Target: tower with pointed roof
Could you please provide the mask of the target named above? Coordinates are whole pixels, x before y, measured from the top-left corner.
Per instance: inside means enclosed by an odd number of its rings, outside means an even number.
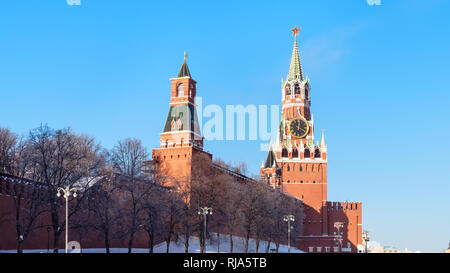
[[[337,214],[329,211],[329,203],[327,199],[327,172],[328,158],[324,132],[322,132],[320,141],[315,142],[314,133],[314,120],[311,110],[311,88],[309,78],[304,77],[298,45],[297,38],[300,29],[296,27],[293,30],[294,43],[289,70],[286,80],[281,82],[281,96],[282,112],[280,124],[276,141],[270,145],[269,151],[265,161],[260,168],[260,173],[262,180],[279,190],[301,199],[304,205],[305,216],[304,225],[304,237],[300,238],[300,247],[306,251],[311,247],[316,248],[331,247],[335,244],[333,234],[336,230],[333,226]],[[352,244],[351,250],[355,253],[356,247],[361,239],[358,239],[358,224],[361,220],[360,213],[360,206],[352,203],[351,208],[356,217],[352,216],[352,228],[348,238],[343,242]],[[344,218],[349,215],[343,214]]]
[[[182,65],[176,77],[170,79],[171,83],[169,110],[160,138],[160,147],[152,150],[152,158],[157,164],[159,168],[164,169],[164,173],[169,177],[180,179],[189,177],[191,172],[191,162],[192,156],[196,153],[201,153],[208,154],[212,159],[211,155],[203,151],[203,138],[200,131],[197,114],[195,101],[196,95],[196,82],[192,77],[187,64],[187,54],[185,53]]]
[[[176,77],[171,79],[171,90],[170,107],[163,130],[160,136],[160,147],[163,148],[183,147],[190,146],[195,147],[199,149],[203,149],[203,138],[201,134],[197,116],[195,104],[196,90],[196,81],[192,79],[187,63],[187,56],[186,53],[181,67]]]

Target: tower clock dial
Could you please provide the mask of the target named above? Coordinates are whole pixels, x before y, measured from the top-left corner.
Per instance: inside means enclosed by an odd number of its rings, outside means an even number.
[[[297,119],[292,119],[289,123],[289,130],[291,135],[295,138],[303,138],[307,135],[309,130],[309,126],[306,120],[302,118],[295,118]]]

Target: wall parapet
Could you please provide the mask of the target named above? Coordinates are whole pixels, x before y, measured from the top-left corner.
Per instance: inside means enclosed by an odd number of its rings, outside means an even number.
[[[328,210],[336,210],[334,211],[341,210],[345,210],[360,211],[362,207],[362,203],[360,202],[347,202],[349,201],[341,202],[331,201],[327,201],[327,206]]]

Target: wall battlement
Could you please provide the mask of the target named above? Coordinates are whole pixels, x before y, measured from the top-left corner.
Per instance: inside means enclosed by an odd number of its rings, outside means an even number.
[[[329,211],[346,210],[357,211],[361,211],[362,205],[362,203],[360,202],[341,202],[331,201],[327,201],[327,206]]]

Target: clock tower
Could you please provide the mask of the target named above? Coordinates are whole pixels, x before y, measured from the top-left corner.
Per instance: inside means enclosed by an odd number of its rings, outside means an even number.
[[[356,227],[361,220],[360,213],[360,203],[349,203],[351,210],[356,214],[356,219],[352,213],[352,221],[348,221],[348,214],[335,214],[335,203],[327,201],[327,146],[325,142],[325,137],[323,131],[319,142],[314,139],[314,120],[311,110],[311,88],[309,79],[304,76],[298,48],[297,39],[300,29],[296,27],[292,30],[294,38],[294,43],[290,66],[287,78],[281,82],[281,94],[282,114],[276,142],[271,144],[266,160],[260,168],[260,174],[263,181],[283,192],[302,200],[305,215],[304,224],[304,238],[300,247],[307,252],[309,248],[335,247],[335,238],[333,234],[335,230],[333,224],[336,219]],[[354,252],[359,241],[358,229],[353,229],[352,234],[352,241],[345,241],[345,243],[351,243],[353,247],[347,248]],[[341,203],[336,206],[340,207]]]

